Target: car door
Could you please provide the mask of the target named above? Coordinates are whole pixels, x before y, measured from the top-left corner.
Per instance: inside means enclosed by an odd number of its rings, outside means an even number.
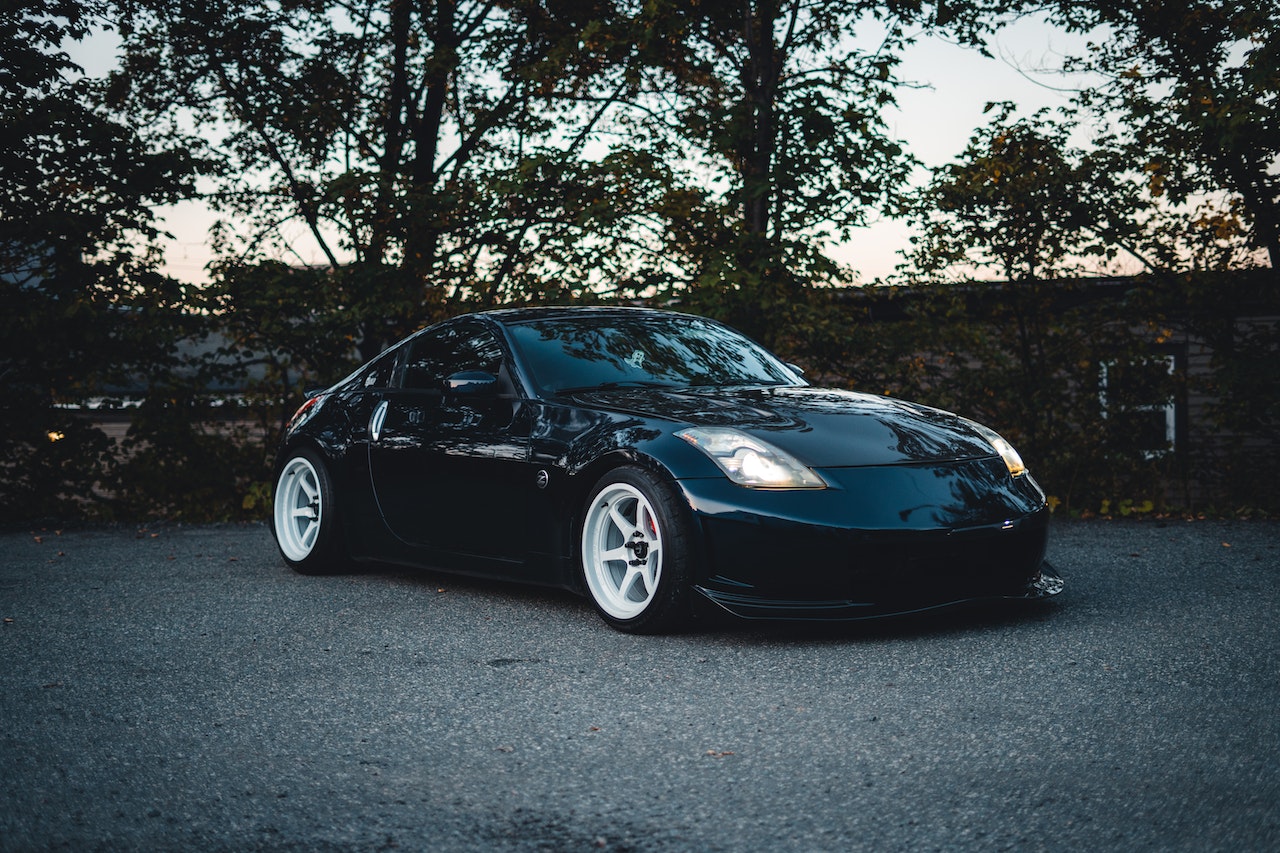
[[[524,476],[528,465],[529,430],[500,339],[488,326],[474,321],[459,321],[424,332],[410,341],[397,388],[390,389],[370,417],[369,473],[382,517],[393,534],[406,543],[426,549],[517,560],[525,549],[531,476]],[[445,380],[462,371],[481,371],[498,377],[497,388],[482,393],[452,393]]]

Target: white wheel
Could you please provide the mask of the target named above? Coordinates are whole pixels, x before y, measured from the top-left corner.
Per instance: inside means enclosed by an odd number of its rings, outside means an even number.
[[[667,485],[644,469],[623,467],[605,476],[596,486],[584,509],[580,541],[580,555],[583,581],[592,600],[602,617],[617,629],[634,632],[657,632],[678,626],[687,614],[687,526],[679,499]]]
[[[631,619],[643,612],[654,598],[661,578],[663,557],[662,534],[657,517],[647,498],[637,488],[625,483],[615,483],[598,493],[587,512],[582,540],[582,558],[586,581],[594,599],[604,612],[617,619]]]
[[[274,504],[275,526],[279,547],[286,559],[300,563],[311,555],[319,535],[324,511],[319,476],[313,464],[305,456],[295,456],[284,466],[276,489]]]
[[[349,566],[338,522],[338,510],[329,474],[321,458],[309,449],[298,449],[282,466],[275,490],[272,517],[272,525],[281,554],[291,567],[302,574],[323,574],[343,571]]]

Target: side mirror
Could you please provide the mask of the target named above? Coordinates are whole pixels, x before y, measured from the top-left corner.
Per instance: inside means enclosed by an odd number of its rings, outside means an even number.
[[[474,397],[492,396],[496,395],[499,389],[498,378],[493,374],[482,371],[462,371],[446,378],[444,382],[444,390],[446,394],[451,395]]]

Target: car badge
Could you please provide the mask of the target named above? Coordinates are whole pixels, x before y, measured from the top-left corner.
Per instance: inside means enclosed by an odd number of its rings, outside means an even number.
[[[539,489],[545,489],[549,483],[549,473],[544,469],[538,471],[536,478],[536,484]]]

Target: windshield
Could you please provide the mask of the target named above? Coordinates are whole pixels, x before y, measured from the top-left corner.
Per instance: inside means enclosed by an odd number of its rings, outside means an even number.
[[[693,316],[636,311],[629,313],[550,317],[519,322],[508,327],[513,343],[535,384],[546,394],[614,387],[649,385],[675,387],[741,385],[794,385],[805,384],[785,364],[742,335],[717,323]]]

